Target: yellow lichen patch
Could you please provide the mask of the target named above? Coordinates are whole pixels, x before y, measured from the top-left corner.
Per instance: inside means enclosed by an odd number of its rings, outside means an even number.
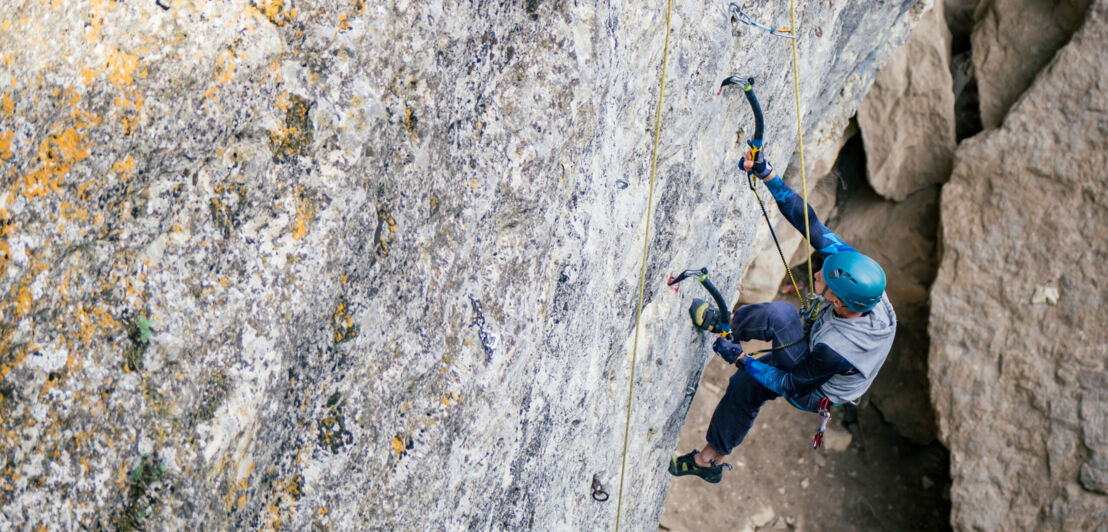
[[[404,128],[414,135],[416,126],[418,121],[411,108],[405,108]]]
[[[13,155],[11,148],[11,142],[15,132],[9,131],[0,131],[0,159],[10,159]]]
[[[14,110],[14,102],[10,95],[10,91],[5,91],[2,98],[0,98],[0,111],[5,115],[9,115],[13,114]]]
[[[216,79],[220,85],[224,85],[232,79],[236,66],[231,60],[235,58],[234,50],[226,50],[218,56],[217,61],[218,65],[216,73]]]
[[[335,343],[340,343],[351,339],[357,336],[358,332],[358,328],[354,323],[353,317],[350,315],[348,303],[344,300],[340,300],[332,316],[331,320],[334,336]]]
[[[16,298],[16,315],[20,318],[26,315],[30,310],[32,302],[32,295],[28,286],[22,286],[17,293]]]
[[[314,215],[309,201],[298,191],[298,202],[296,208],[297,214],[292,238],[297,241],[301,240],[307,233],[307,228]]]
[[[117,49],[109,51],[105,66],[108,70],[108,77],[111,82],[118,87],[133,84],[133,74],[138,66],[138,59],[136,55],[128,54]]]
[[[405,450],[404,444],[399,437],[394,437],[392,440],[392,445],[394,454],[398,455],[398,456],[403,454]]]
[[[63,179],[70,170],[73,164],[89,157],[86,141],[73,127],[54,135],[51,135],[40,144],[37,155],[37,160],[41,163],[36,169],[24,176],[21,183],[22,191],[27,197],[32,198],[44,195],[53,190],[58,190]]]
[[[89,85],[93,83],[100,73],[96,70],[85,67],[82,67],[81,74],[83,81],[84,85]]]
[[[294,8],[284,11],[284,0],[255,0],[255,7],[273,24],[277,26],[281,26],[290,22],[296,18],[296,9]]]
[[[113,166],[113,171],[119,174],[128,176],[132,174],[136,165],[135,159],[131,155],[127,155],[123,160],[116,162]]]

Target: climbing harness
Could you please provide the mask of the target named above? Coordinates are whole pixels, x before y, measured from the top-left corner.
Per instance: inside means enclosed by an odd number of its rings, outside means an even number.
[[[727,305],[719,291],[711,282],[708,278],[708,269],[706,267],[698,269],[688,269],[676,276],[670,276],[667,282],[667,286],[676,286],[683,280],[690,277],[699,275],[699,281],[709,293],[715,302],[719,309],[718,318],[716,327],[722,337],[726,339],[731,337],[730,324],[730,313]]]
[[[603,486],[599,480],[598,474],[594,474],[592,481],[592,498],[600,503],[608,500],[609,494],[605,491]]]
[[[813,449],[817,449],[822,446],[824,435],[827,425],[831,418],[830,409],[832,405],[830,401],[827,397],[821,397],[818,408],[818,412],[821,417],[821,422],[818,430],[813,439],[812,446]]]
[[[486,322],[480,302],[476,297],[471,294],[469,296],[475,316],[470,326],[478,326],[478,334],[484,348],[490,359],[494,356],[494,352],[498,344],[499,338],[495,333],[489,332],[486,328]]]
[[[736,2],[731,2],[728,9],[732,22],[737,20],[754,27],[768,32],[772,35],[795,40],[796,38],[792,33],[790,28],[773,28],[759,23],[745,13]]]
[[[661,118],[668,60],[668,48],[670,39],[671,19],[673,0],[668,0],[666,14],[663,56],[655,125],[646,220],[640,272],[638,306],[635,316],[635,325],[627,403],[620,472],[620,484],[617,499],[617,510],[615,530],[619,531],[621,519],[622,498],[625,476],[625,470],[631,418],[635,372],[637,360],[637,346],[642,314],[647,264],[647,256],[650,240],[650,221],[652,217],[652,211],[661,123]]]

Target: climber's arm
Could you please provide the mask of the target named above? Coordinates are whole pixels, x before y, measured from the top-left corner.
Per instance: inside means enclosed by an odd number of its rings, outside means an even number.
[[[804,217],[805,203],[776,173],[760,151],[752,160],[749,152],[741,161],[742,169],[761,177],[770,191],[783,215],[795,228],[803,234],[807,234],[804,228],[805,215]],[[845,251],[856,251],[844,242],[821,222],[813,209],[809,206],[807,207],[811,244],[824,258]]]
[[[764,181],[776,201],[779,209],[788,221],[799,231],[804,235],[804,201],[779,177],[774,174],[771,179]],[[844,242],[820,221],[812,207],[808,206],[808,219],[810,230],[811,244],[824,258],[845,251],[856,251]]]
[[[854,367],[845,359],[835,351],[823,344],[818,344],[807,357],[789,371],[784,371],[752,358],[746,359],[744,370],[765,387],[783,396],[793,398],[802,396],[815,390],[835,375],[851,371]]]

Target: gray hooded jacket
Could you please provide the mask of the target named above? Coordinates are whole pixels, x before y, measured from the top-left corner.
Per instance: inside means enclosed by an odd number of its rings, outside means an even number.
[[[883,293],[881,299],[871,311],[860,317],[848,319],[835,316],[829,304],[825,305],[810,330],[809,345],[812,350],[819,344],[823,344],[835,351],[854,366],[859,372],[847,375],[835,375],[819,388],[834,403],[854,402],[868,389],[876,377],[892,346],[896,327],[896,316],[887,295]]]

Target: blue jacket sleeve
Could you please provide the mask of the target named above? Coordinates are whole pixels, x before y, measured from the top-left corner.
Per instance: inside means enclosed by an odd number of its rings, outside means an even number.
[[[804,202],[795,192],[784,183],[780,176],[765,182],[766,186],[773,196],[780,210],[787,220],[802,234],[806,234],[804,227]],[[855,250],[827,228],[816,215],[813,209],[809,205],[808,210],[808,219],[810,226],[811,245],[825,258],[841,252]]]
[[[835,351],[823,344],[818,344],[810,354],[796,366],[786,372],[755,359],[749,360],[743,369],[762,385],[780,395],[793,398],[802,396],[815,390],[835,375],[855,369],[850,363]]]

